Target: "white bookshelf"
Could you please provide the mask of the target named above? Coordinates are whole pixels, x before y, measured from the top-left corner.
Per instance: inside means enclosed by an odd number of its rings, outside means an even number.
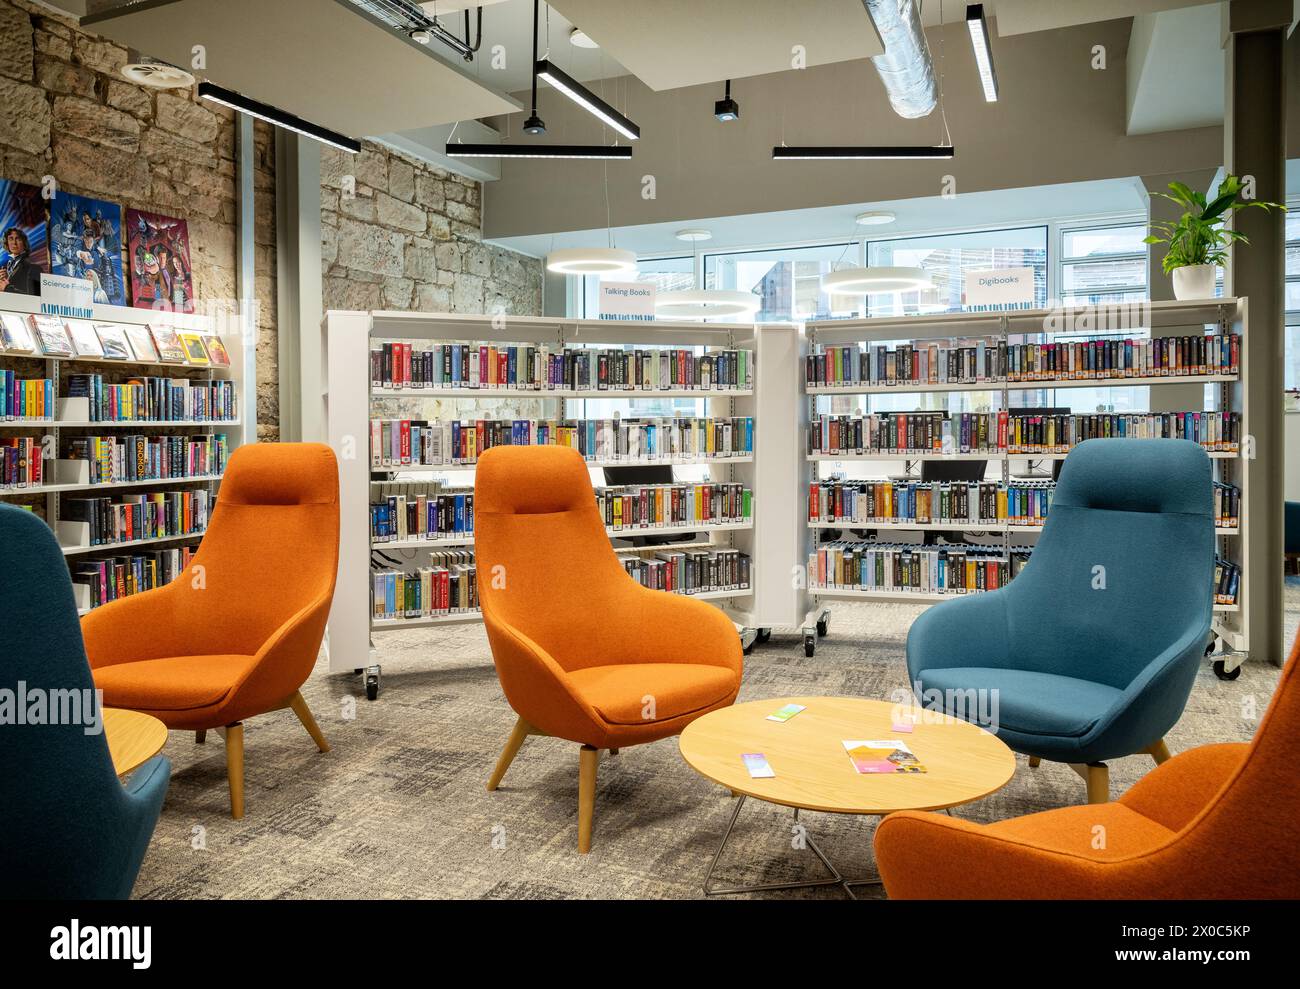
[[[796,372],[803,394],[800,422],[805,439],[819,402],[829,397],[865,398],[869,409],[872,396],[938,393],[995,393],[1001,410],[1011,408],[1011,392],[1072,388],[1214,386],[1214,410],[1240,412],[1242,439],[1250,436],[1246,398],[1249,369],[1246,362],[1247,305],[1245,300],[1232,298],[1066,309],[1077,329],[1063,327],[1059,311],[1035,310],[808,322],[805,326]],[[1194,334],[1209,329],[1243,336],[1238,373],[1018,380],[999,378],[957,383],[884,385],[869,383],[806,387],[804,357],[818,345],[876,344],[971,338],[1005,339],[1046,333],[1046,339],[1085,339],[1117,331],[1139,335]],[[885,523],[809,520],[807,501],[810,484],[820,480],[826,463],[852,467],[866,462],[883,467],[876,475],[885,476],[889,464],[903,465],[927,461],[988,461],[999,471],[1002,484],[1012,479],[1012,466],[1065,460],[1068,452],[1032,453],[996,451],[988,453],[875,452],[804,455],[798,510],[804,531],[802,561],[806,561],[824,529],[873,529],[889,534],[940,530],[982,532],[1005,550],[1031,544],[1043,526],[1004,523]],[[1215,479],[1238,486],[1243,513],[1238,526],[1216,526],[1216,553],[1240,566],[1241,576],[1236,604],[1214,606],[1213,631],[1225,649],[1223,660],[1227,673],[1235,669],[1249,652],[1247,560],[1250,544],[1246,506],[1250,462],[1247,442],[1240,452],[1206,451],[1213,463]],[[815,647],[814,618],[817,634],[825,634],[829,615],[824,602],[835,599],[931,602],[962,595],[809,586],[803,606],[808,618],[803,630],[809,656]]]
[[[712,548],[740,550],[751,558],[750,587],[687,595],[717,604],[751,641],[756,629],[782,623],[764,589],[763,575],[785,584],[798,547],[791,540],[789,557],[773,558],[766,547],[781,541],[768,528],[788,530],[789,513],[782,490],[768,507],[765,477],[777,488],[787,488],[790,473],[797,468],[795,432],[788,422],[798,392],[792,391],[787,368],[798,347],[795,327],[669,322],[622,322],[552,318],[413,313],[330,311],[322,323],[326,388],[321,397],[329,442],[340,455],[341,528],[339,578],[329,623],[328,650],[330,672],[350,672],[369,667],[377,679],[378,632],[480,622],[477,611],[403,619],[374,619],[371,602],[371,561],[374,553],[411,553],[413,563],[426,551],[473,548],[472,535],[371,541],[369,517],[371,481],[456,477],[458,487],[471,485],[475,463],[371,466],[369,444],[372,403],[377,400],[432,399],[457,403],[455,416],[483,401],[509,397],[521,404],[536,403],[539,418],[577,418],[565,403],[584,400],[686,398],[704,400],[706,417],[753,416],[753,455],[586,461],[589,468],[662,465],[702,467],[711,481],[743,483],[753,491],[752,520],[731,523],[607,528],[607,533],[622,556],[639,552],[618,543],[639,536],[683,536],[682,542],[645,548],[646,554],[665,549]],[[429,344],[456,342],[548,345],[556,350],[580,345],[738,349],[752,351],[753,389],[641,389],[373,387],[369,359],[372,345],[407,341]],[[789,392],[789,402],[769,416],[759,406],[768,381]]]
[[[111,497],[117,493],[202,487],[215,497],[222,474],[90,483],[88,462],[56,459],[69,433],[90,434],[122,430],[169,436],[173,432],[226,434],[229,455],[246,441],[245,424],[255,422],[256,400],[247,387],[255,367],[252,349],[244,346],[238,318],[219,321],[205,315],[173,313],[116,306],[94,305],[92,321],[132,325],[165,324],[180,332],[195,332],[219,336],[231,358],[230,367],[145,361],[125,361],[86,356],[57,357],[0,350],[0,366],[20,371],[23,376],[43,376],[53,379],[57,416],[42,420],[0,420],[0,438],[27,436],[39,430],[43,447],[56,452],[56,458],[44,459],[41,484],[0,488],[0,501],[41,505],[70,565],[101,555],[114,556],[152,548],[172,548],[201,541],[202,532],[95,545],[89,545],[88,525],[61,519],[61,494],[84,493]],[[226,420],[171,420],[91,421],[88,400],[61,396],[67,374],[98,373],[121,376],[123,371],[150,377],[187,378],[194,381],[230,380],[235,383],[236,416]],[[40,298],[6,293],[0,296],[0,311],[24,316],[40,312]],[[78,612],[83,615],[91,610],[78,589]]]

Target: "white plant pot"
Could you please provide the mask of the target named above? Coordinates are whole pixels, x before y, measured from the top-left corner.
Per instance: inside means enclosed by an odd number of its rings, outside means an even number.
[[[1175,268],[1172,272],[1173,292],[1177,300],[1192,300],[1214,298],[1217,269],[1214,264],[1200,264]]]

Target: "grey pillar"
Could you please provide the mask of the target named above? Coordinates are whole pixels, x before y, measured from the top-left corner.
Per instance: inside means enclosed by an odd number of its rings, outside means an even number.
[[[1251,656],[1281,665],[1285,655],[1282,627],[1284,307],[1284,219],[1279,212],[1253,209],[1239,213],[1232,223],[1251,243],[1233,250],[1225,275],[1226,294],[1248,298],[1249,327],[1244,349],[1249,425],[1255,448],[1243,504],[1250,529],[1244,578]],[[1281,203],[1285,201],[1285,35],[1293,14],[1291,0],[1234,0],[1224,5],[1224,43],[1226,56],[1225,167],[1230,174],[1253,177],[1255,198]]]
[[[237,199],[236,288],[240,313],[242,369],[244,382],[243,393],[239,396],[240,416],[244,442],[251,443],[258,440],[257,415],[257,301],[255,279],[255,262],[256,252],[254,207],[256,158],[252,117],[241,113],[235,116],[237,171]]]
[[[322,291],[320,145],[315,141],[285,130],[277,130],[276,143],[277,332],[278,336],[280,432],[283,441],[324,441],[326,437],[323,401],[324,376],[320,324],[323,317]]]

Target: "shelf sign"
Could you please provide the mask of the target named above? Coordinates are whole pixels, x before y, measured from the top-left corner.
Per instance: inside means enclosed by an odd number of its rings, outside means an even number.
[[[62,317],[89,319],[93,318],[93,282],[88,279],[81,279],[59,274],[41,273],[41,313]]]
[[[964,306],[967,310],[987,306],[1032,306],[1035,300],[1034,271],[1033,267],[1019,267],[968,271],[965,275],[965,293]]]
[[[599,318],[603,320],[626,321],[653,321],[655,317],[655,306],[656,286],[651,283],[602,281],[599,285],[598,308]]]

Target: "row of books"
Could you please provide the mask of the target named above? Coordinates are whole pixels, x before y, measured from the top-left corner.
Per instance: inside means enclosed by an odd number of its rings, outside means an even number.
[[[710,525],[749,522],[753,517],[753,490],[741,483],[708,482],[696,484],[684,483],[607,487],[596,490],[597,505],[607,528],[616,530],[695,525],[706,528]]]
[[[809,494],[809,521],[866,526],[888,524],[980,524],[1041,527],[1046,521],[1056,487],[1053,481],[918,482],[888,479],[844,481],[832,480],[812,483]],[[1213,482],[1213,506],[1216,527],[1236,527],[1240,522],[1240,488],[1224,482]]]
[[[416,350],[410,343],[392,342],[371,349],[371,375],[373,387],[398,388],[433,388],[557,390],[597,391],[608,390],[744,390],[752,388],[753,353],[746,350],[722,350],[701,354],[686,348],[621,349],[563,348],[558,350],[546,345],[502,345],[479,343],[451,343],[434,345]]]
[[[810,424],[807,452],[811,454],[918,453],[997,453],[1005,449],[1007,432],[1007,412],[981,413],[914,412],[910,413],[856,413],[848,415],[819,414]]]
[[[229,367],[231,362],[228,352],[218,336],[189,332],[181,333],[163,324],[118,324],[78,319],[67,319],[45,314],[0,313],[0,348],[9,353],[68,358],[74,357],[128,362],[169,363],[181,365]]]
[[[910,384],[973,384],[1006,380],[1007,341],[988,338],[961,340],[953,339],[901,344],[892,347],[884,345],[851,344],[826,347],[818,345],[805,359],[805,385],[812,387],[884,386]]]
[[[474,494],[472,490],[439,490],[435,483],[421,490],[419,484],[389,483],[379,482],[372,485],[370,512],[372,542],[377,543],[411,539],[464,538],[474,534]],[[397,488],[390,494],[384,491],[389,488]]]
[[[753,454],[753,417],[710,418],[622,418],[583,420],[542,420],[538,419],[433,421],[404,419],[371,419],[371,462],[373,467],[432,466],[475,463],[483,451],[499,445],[558,445],[578,450],[587,461],[628,461],[727,458]]]
[[[0,368],[0,420],[51,420],[55,414],[54,384],[51,378],[21,378],[14,370]]]
[[[1013,410],[1010,415],[1007,445],[1009,453],[1062,453],[1085,440],[1097,438],[1162,438],[1191,440],[1214,452],[1238,452],[1241,444],[1241,416],[1239,412],[1185,411],[1158,413],[1107,413],[1089,414],[1019,415]]]
[[[72,569],[72,583],[87,586],[91,609],[115,600],[163,586],[182,574],[188,567],[196,550],[188,545],[179,548],[161,549],[79,562]]]
[[[752,559],[740,550],[719,549],[704,551],[661,551],[650,557],[626,556],[622,558],[625,571],[641,585],[650,589],[690,595],[711,592],[749,590],[752,577]]]
[[[206,531],[212,500],[208,491],[194,490],[126,494],[114,499],[106,497],[83,498],[63,497],[60,503],[61,521],[79,521],[87,524],[90,546],[104,546],[137,540],[201,534]]]
[[[1136,377],[1239,374],[1240,335],[1215,333],[1168,337],[1108,339],[1063,342],[1013,344],[1008,351],[1007,379],[1014,382]]]
[[[1215,560],[1214,583],[1214,603],[1218,605],[1237,605],[1239,597],[1241,574],[1241,569],[1239,565],[1217,556]]]
[[[41,442],[39,438],[27,437],[0,438],[0,490],[26,488],[42,484],[44,476]]]
[[[223,433],[185,436],[152,436],[137,434],[75,437],[68,442],[68,459],[89,461],[89,483],[94,484],[128,481],[176,479],[224,474],[229,451],[227,435]]]
[[[372,576],[372,617],[376,619],[409,619],[475,612],[479,610],[477,575],[472,552],[448,550],[432,554],[431,564],[409,572],[398,570],[375,571]]]
[[[959,594],[998,589],[1019,574],[1029,559],[1030,548],[963,545],[928,546],[916,544],[874,543],[838,541],[821,545],[808,557],[808,579],[810,589]]]
[[[122,384],[107,383],[100,374],[75,374],[68,377],[68,398],[88,398],[90,422],[234,421],[237,416],[235,383],[228,380],[197,381],[156,377],[135,377]]]

